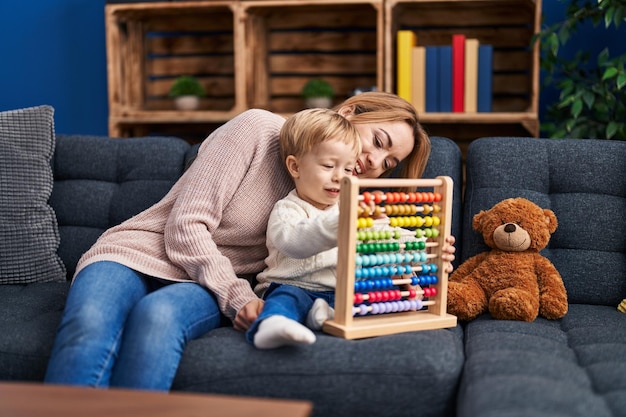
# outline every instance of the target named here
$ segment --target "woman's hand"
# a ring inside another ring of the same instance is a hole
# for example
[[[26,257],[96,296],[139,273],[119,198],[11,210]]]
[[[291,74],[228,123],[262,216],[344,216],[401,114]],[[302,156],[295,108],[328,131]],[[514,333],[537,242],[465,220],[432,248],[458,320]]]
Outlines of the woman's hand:
[[[446,261],[448,262],[447,266],[446,271],[449,274],[453,272],[453,265],[451,264],[455,259],[455,255],[456,248],[454,247],[455,241],[455,236],[448,236],[442,248],[442,260]]]
[[[238,312],[233,323],[235,330],[246,331],[257,318],[260,313],[263,309],[264,301],[260,299],[256,299],[249,302],[242,308]]]

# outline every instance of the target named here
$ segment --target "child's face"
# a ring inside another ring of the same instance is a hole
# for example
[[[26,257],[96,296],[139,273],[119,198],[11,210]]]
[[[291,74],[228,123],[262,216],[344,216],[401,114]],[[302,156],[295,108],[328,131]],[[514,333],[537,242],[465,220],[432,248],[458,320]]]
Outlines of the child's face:
[[[324,209],[338,202],[340,186],[340,182],[344,176],[351,175],[355,168],[356,156],[353,151],[352,146],[336,139],[331,138],[318,145],[310,152],[299,158],[294,158],[291,171],[299,197],[320,209]]]

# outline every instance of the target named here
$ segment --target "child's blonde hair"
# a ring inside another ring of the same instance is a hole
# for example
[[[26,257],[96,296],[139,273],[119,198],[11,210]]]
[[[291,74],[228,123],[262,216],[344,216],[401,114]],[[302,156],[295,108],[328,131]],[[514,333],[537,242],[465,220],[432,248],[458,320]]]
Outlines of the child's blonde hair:
[[[289,117],[284,124],[280,132],[280,147],[281,157],[284,163],[289,155],[300,157],[304,154],[311,151],[314,147],[331,138],[338,139],[347,144],[352,145],[355,161],[361,153],[361,145],[360,138],[356,129],[348,120],[335,111],[330,109],[315,108],[303,110]]]

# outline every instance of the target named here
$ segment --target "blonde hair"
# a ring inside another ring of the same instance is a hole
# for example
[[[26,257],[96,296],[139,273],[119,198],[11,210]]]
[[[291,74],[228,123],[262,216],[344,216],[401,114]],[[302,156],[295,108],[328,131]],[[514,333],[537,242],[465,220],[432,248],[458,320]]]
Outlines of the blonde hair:
[[[281,128],[279,138],[281,157],[284,163],[289,155],[300,157],[304,154],[310,152],[314,147],[331,138],[340,140],[344,143],[351,145],[356,160],[361,152],[361,142],[356,128],[345,118],[335,111],[330,109],[315,108],[300,111],[289,117]]]
[[[349,119],[352,124],[367,123],[376,123],[402,121],[406,123],[413,129],[414,145],[412,151],[403,162],[400,171],[400,176],[404,178],[420,178],[425,169],[431,149],[430,139],[419,122],[417,112],[412,104],[394,94],[383,92],[366,92],[350,97],[335,109],[346,107],[350,109]],[[388,170],[382,175],[387,176],[393,171]]]

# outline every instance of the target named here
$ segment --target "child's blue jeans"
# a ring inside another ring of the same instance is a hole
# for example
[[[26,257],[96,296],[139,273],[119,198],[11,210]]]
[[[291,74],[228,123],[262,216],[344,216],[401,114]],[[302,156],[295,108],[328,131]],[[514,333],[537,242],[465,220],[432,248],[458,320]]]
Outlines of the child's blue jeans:
[[[292,285],[272,283],[263,296],[265,303],[261,313],[256,320],[246,332],[246,338],[248,342],[253,343],[254,337],[262,320],[274,315],[280,315],[304,324],[308,313],[317,298],[322,298],[326,300],[331,307],[334,307],[335,295],[335,291],[308,291]]]

